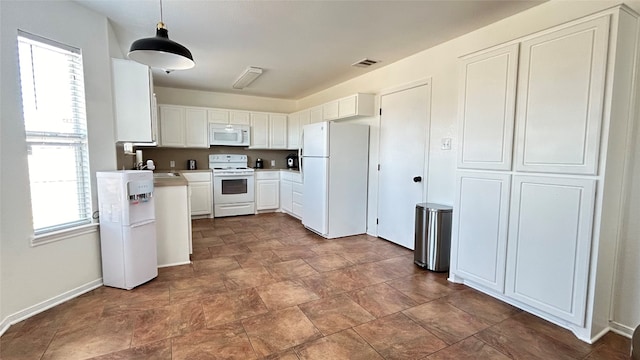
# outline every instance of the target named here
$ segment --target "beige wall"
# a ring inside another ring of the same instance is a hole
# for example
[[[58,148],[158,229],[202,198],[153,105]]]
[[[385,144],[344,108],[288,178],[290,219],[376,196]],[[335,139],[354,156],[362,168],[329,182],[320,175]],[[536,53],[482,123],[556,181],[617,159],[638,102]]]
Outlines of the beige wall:
[[[101,268],[98,232],[82,235],[35,247],[30,247],[30,238],[33,234],[31,215],[26,149],[20,97],[19,75],[16,54],[16,36],[19,29],[71,45],[82,49],[84,64],[91,173],[100,170],[115,169],[116,161],[114,143],[108,28],[106,19],[72,2],[64,1],[0,1],[0,46],[1,110],[0,173],[1,219],[0,228],[1,266],[0,271],[2,302],[0,308],[0,322],[26,311],[42,302],[63,296],[83,286],[101,281]],[[95,176],[92,176],[92,197],[94,208],[98,208],[95,192]]]
[[[192,90],[161,87],[156,86],[154,89],[157,99],[157,104],[168,104],[190,106],[212,107],[258,111],[285,113],[290,113],[295,111],[296,103],[294,100],[289,100],[242,95],[243,94],[230,94]]]

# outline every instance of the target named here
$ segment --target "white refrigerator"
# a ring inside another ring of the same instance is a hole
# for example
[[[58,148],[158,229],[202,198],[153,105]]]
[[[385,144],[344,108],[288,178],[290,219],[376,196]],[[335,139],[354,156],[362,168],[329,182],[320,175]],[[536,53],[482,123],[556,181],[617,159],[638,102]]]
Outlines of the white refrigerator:
[[[304,190],[302,223],[307,228],[328,239],[365,233],[367,222],[367,197],[368,175],[369,129],[367,125],[332,122],[308,124],[303,128],[302,161],[303,186]]]
[[[155,213],[153,193],[154,188],[152,171],[125,170],[121,171],[97,172],[98,198],[99,202],[100,236],[102,260],[103,280],[104,285],[129,290],[158,276]]]

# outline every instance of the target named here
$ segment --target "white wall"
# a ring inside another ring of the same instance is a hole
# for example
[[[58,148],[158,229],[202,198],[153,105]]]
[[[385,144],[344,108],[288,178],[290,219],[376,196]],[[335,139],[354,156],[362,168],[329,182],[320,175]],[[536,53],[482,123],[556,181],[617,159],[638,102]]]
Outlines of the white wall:
[[[1,266],[0,271],[2,302],[0,308],[0,331],[7,322],[27,313],[40,303],[68,295],[76,289],[100,282],[101,274],[99,239],[97,232],[35,247],[30,246],[30,238],[33,234],[31,216],[26,147],[21,105],[16,36],[19,29],[83,49],[90,160],[91,172],[116,168],[114,141],[108,26],[106,18],[69,1],[0,1],[0,35],[1,57],[0,68],[1,88],[0,195],[2,199],[0,207],[1,218],[0,227]],[[92,176],[94,210],[98,208],[95,194],[95,176]]]
[[[446,204],[453,204],[457,140],[458,72],[457,57],[506,42],[618,5],[620,1],[551,1],[483,28],[353,79],[299,100],[297,109],[304,109],[358,92],[379,94],[383,90],[426,78],[432,78],[432,98],[429,160],[427,201]],[[637,221],[640,210],[640,183],[632,180],[631,199],[628,205],[627,222],[621,239],[618,271],[616,275],[617,289],[614,298],[613,320],[624,327],[633,328],[640,323],[640,226]],[[370,173],[369,222],[375,224],[377,204],[377,172],[372,165]],[[379,122],[378,117],[359,120],[372,125],[371,162],[377,161]],[[441,138],[453,138],[452,151],[444,151],[440,149]],[[640,148],[635,155],[635,180],[640,176]],[[636,11],[640,11],[640,1],[625,1]],[[375,230],[370,228],[368,233],[375,234]]]
[[[158,104],[169,104],[189,106],[215,107],[224,108],[271,112],[290,113],[295,111],[296,101],[273,98],[260,97],[237,94],[231,94],[203,91],[161,87],[155,86],[154,90],[156,94]]]

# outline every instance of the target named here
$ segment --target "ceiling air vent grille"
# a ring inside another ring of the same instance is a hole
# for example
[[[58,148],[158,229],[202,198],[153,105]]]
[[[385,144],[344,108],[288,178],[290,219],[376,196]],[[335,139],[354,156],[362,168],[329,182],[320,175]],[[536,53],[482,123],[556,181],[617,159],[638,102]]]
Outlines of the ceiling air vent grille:
[[[352,66],[366,68],[378,63],[380,61],[365,58],[353,64],[352,65]]]

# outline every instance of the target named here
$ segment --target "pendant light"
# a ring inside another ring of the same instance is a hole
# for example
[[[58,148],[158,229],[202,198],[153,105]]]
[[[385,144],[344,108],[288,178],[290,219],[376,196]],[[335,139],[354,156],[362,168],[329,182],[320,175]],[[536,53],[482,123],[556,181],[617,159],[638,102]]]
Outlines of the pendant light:
[[[159,68],[164,70],[168,73],[174,70],[181,70],[193,68],[195,64],[191,53],[187,48],[180,44],[169,39],[168,35],[168,31],[163,22],[162,0],[160,0],[160,14],[161,20],[157,25],[155,37],[139,39],[133,42],[128,53],[128,57],[133,60],[153,68]]]

